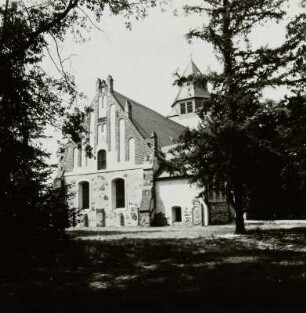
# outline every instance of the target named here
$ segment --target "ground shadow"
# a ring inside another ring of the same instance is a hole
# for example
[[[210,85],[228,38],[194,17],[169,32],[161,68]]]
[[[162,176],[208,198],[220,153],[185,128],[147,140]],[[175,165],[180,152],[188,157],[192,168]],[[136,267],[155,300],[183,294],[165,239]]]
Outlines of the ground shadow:
[[[205,239],[125,239],[114,241],[62,241],[51,249],[40,249],[40,254],[32,253],[28,258],[12,260],[1,268],[1,279],[0,292],[1,312],[87,312],[91,313],[100,312],[289,312],[305,312],[305,253],[300,247],[305,238],[305,230],[297,228],[288,230],[274,230],[249,232],[245,237]],[[286,239],[291,243],[289,248]]]

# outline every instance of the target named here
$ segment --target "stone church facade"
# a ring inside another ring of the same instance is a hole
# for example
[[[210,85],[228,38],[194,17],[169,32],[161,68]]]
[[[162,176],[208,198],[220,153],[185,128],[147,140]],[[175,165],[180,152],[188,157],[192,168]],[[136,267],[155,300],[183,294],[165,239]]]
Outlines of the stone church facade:
[[[69,201],[69,206],[76,214],[75,225],[80,226],[98,227],[113,226],[149,226],[153,224],[157,216],[162,216],[164,221],[169,225],[184,225],[188,226],[227,223],[230,216],[223,192],[212,192],[209,207],[198,196],[200,192],[196,187],[190,185],[187,178],[172,176],[160,170],[160,151],[167,155],[167,151],[175,144],[175,140],[184,130],[186,126],[193,127],[197,125],[198,121],[197,111],[209,95],[207,89],[193,86],[180,86],[177,97],[172,105],[170,114],[166,117],[117,92],[114,87],[114,79],[109,75],[106,80],[97,79],[96,93],[90,107],[90,111],[87,116],[87,124],[90,144],[93,149],[93,157],[89,158],[80,144],[69,142],[59,154],[59,163],[57,177],[57,181],[63,181],[70,186],[71,197]],[[184,76],[201,73],[192,60],[184,71]]]

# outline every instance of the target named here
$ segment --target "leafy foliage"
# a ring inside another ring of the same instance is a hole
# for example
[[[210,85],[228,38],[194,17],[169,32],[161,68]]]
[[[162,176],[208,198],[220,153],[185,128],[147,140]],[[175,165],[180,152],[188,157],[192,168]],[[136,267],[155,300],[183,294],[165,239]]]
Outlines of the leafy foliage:
[[[255,204],[256,200],[260,199],[259,208],[267,198],[275,199],[283,186],[281,178],[284,171],[285,161],[288,156],[280,148],[287,139],[290,143],[293,135],[289,120],[294,116],[289,111],[284,102],[278,104],[262,101],[262,93],[265,87],[288,86],[295,93],[301,104],[305,102],[301,96],[306,80],[302,75],[305,46],[303,39],[303,23],[306,14],[301,14],[288,24],[286,41],[277,48],[268,47],[252,48],[250,35],[255,26],[274,21],[279,22],[285,15],[284,5],[286,0],[269,1],[265,0],[239,1],[233,0],[214,1],[203,0],[200,6],[185,6],[186,14],[200,14],[208,17],[208,23],[187,33],[187,40],[198,38],[212,44],[219,60],[223,67],[222,72],[211,72],[207,75],[192,75],[188,77],[181,77],[176,81],[179,85],[189,82],[201,85],[208,81],[212,84],[212,93],[200,113],[201,123],[196,129],[188,129],[180,139],[177,147],[173,150],[174,158],[169,168],[191,176],[193,181],[197,183],[207,191],[207,186],[215,181],[226,181],[228,200],[236,212],[236,233],[245,233],[242,215],[245,209]],[[267,201],[264,209],[278,204],[272,201]],[[287,130],[285,137],[279,133],[281,126]],[[301,152],[298,163],[302,162],[305,152]],[[300,133],[301,122],[295,132]],[[301,149],[305,151],[305,143]],[[297,149],[292,147],[286,151]]]
[[[0,88],[0,199],[1,206],[0,215],[0,228],[3,233],[17,238],[21,235],[39,238],[41,233],[50,232],[56,233],[66,226],[67,217],[65,211],[65,202],[67,190],[58,189],[48,184],[50,170],[45,161],[48,156],[40,147],[37,140],[43,137],[44,130],[47,124],[63,129],[67,136],[78,143],[87,139],[84,127],[84,112],[72,109],[77,100],[83,100],[83,95],[78,92],[73,77],[64,69],[64,61],[59,53],[58,42],[64,42],[67,33],[71,32],[77,40],[84,40],[84,33],[94,26],[94,21],[99,21],[105,13],[126,15],[127,21],[132,17],[141,18],[145,16],[148,7],[157,5],[158,1],[150,1],[142,0],[137,3],[125,0],[77,0],[33,1],[27,7],[24,1],[12,1],[6,0],[4,4],[0,6],[0,71],[1,75]],[[48,53],[60,75],[59,77],[51,77],[42,69],[41,62]],[[49,51],[50,42],[54,43],[57,53],[58,61],[53,59]],[[90,155],[90,146],[85,149]],[[68,99],[68,104],[64,105],[64,99]]]

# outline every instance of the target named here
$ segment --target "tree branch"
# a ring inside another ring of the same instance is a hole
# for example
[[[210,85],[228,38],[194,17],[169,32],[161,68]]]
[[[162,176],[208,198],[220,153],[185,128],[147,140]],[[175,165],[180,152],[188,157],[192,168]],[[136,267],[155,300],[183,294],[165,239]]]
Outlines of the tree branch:
[[[35,41],[38,37],[44,33],[49,31],[52,27],[56,26],[59,22],[66,18],[71,11],[72,10],[78,6],[79,0],[69,0],[69,2],[65,10],[59,13],[55,13],[51,22],[45,24],[41,23],[43,24],[35,31],[30,34],[29,37],[28,41],[27,41],[17,49],[8,54],[4,55],[1,61],[5,63],[8,60],[12,58],[16,57],[21,54],[29,48]]]

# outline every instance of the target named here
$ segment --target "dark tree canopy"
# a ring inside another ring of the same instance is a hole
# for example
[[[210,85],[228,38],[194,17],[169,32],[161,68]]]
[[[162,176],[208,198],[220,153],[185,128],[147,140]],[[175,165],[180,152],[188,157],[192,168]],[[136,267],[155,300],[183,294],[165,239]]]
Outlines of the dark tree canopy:
[[[178,78],[177,84],[192,82],[201,85],[210,82],[212,91],[200,114],[201,124],[195,129],[188,129],[180,139],[177,147],[173,150],[174,158],[169,166],[169,170],[178,170],[190,176],[192,181],[197,183],[207,191],[207,186],[216,181],[226,182],[228,201],[235,211],[236,233],[244,233],[243,213],[248,206],[255,205],[255,199],[260,199],[262,203],[268,196],[276,196],[283,186],[281,178],[286,157],[279,145],[290,138],[283,138],[279,132],[281,121],[290,134],[291,130],[288,122],[290,101],[286,100],[280,103],[264,102],[262,98],[263,89],[267,87],[288,86],[304,106],[302,95],[305,89],[305,77],[303,76],[305,52],[304,30],[305,14],[301,14],[288,24],[286,39],[283,44],[275,48],[267,46],[258,48],[253,48],[249,38],[255,26],[282,20],[286,13],[285,8],[286,0],[253,0],[249,1],[227,0],[203,0],[200,6],[185,6],[186,14],[196,14],[208,18],[208,23],[190,31],[186,36],[190,40],[197,38],[212,44],[215,52],[222,66],[222,72],[211,72],[207,75],[200,75]],[[305,157],[305,141],[302,148],[301,158]],[[271,205],[278,205],[271,200]]]
[[[75,0],[33,1],[29,4],[25,1],[13,1],[7,0],[0,7],[0,164],[0,226],[1,232],[17,237],[21,234],[35,237],[39,232],[51,230],[61,230],[66,226],[65,221],[59,222],[59,212],[63,213],[62,218],[66,219],[64,211],[65,204],[56,206],[54,204],[64,200],[67,191],[47,185],[51,170],[45,161],[48,156],[37,143],[37,139],[42,138],[47,124],[61,128],[73,140],[78,142],[87,138],[84,127],[84,113],[73,109],[75,101],[82,98],[82,94],[76,88],[73,77],[65,70],[64,61],[59,53],[58,44],[64,41],[68,32],[72,32],[76,40],[82,40],[84,31],[87,31],[106,14],[123,14],[126,18],[126,25],[130,26],[130,17],[139,18],[145,17],[148,8],[157,5],[158,1],[141,0],[136,3],[126,0]],[[54,44],[57,52],[57,60],[52,59],[60,74],[59,78],[51,77],[43,70],[42,63],[45,56],[49,54],[50,41]],[[63,99],[68,99],[68,105],[64,105]]]

